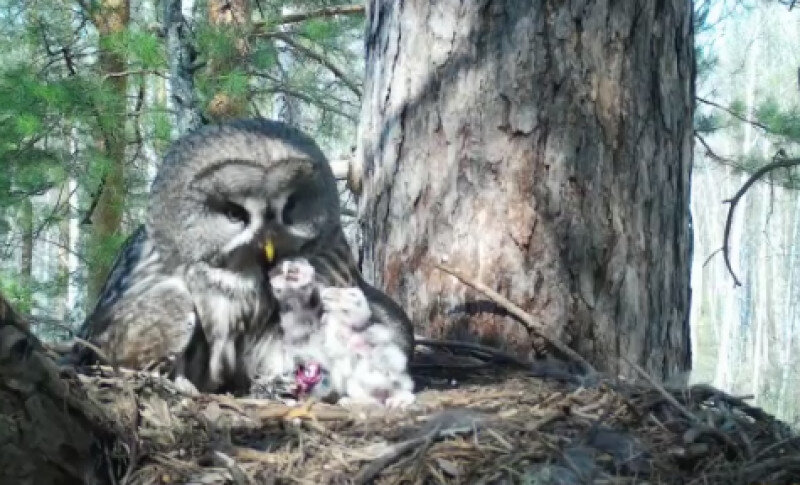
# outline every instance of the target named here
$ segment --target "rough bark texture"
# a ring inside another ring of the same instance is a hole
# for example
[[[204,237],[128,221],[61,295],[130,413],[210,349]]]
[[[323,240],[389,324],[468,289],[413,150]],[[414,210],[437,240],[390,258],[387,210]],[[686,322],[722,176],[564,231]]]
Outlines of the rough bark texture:
[[[86,399],[77,385],[60,378],[59,370],[24,323],[14,313],[4,298],[0,294],[0,483],[20,485],[106,483],[97,464],[102,462],[102,446],[104,439],[119,433],[111,432],[115,427],[97,404]]]
[[[692,13],[689,0],[639,1],[498,1],[432,2],[425,0],[372,0],[368,6],[366,77],[360,136],[366,183],[360,209],[364,225],[363,269],[366,275],[401,301],[422,334],[481,339],[527,353],[538,343],[494,305],[432,267],[438,260],[469,273],[525,308],[601,369],[630,373],[620,355],[640,363],[655,374],[664,376],[689,368],[689,266],[691,247],[689,201],[694,75]]]
[[[97,8],[92,14],[92,19],[98,31],[100,48],[99,59],[99,66],[115,96],[107,105],[98,107],[100,114],[100,146],[109,164],[103,178],[103,183],[92,219],[92,244],[97,248],[108,242],[108,238],[117,234],[121,226],[126,190],[124,176],[126,142],[125,129],[127,106],[127,76],[119,74],[126,70],[126,59],[117,51],[107,48],[107,44],[113,36],[117,36],[126,29],[130,18],[130,5],[128,0],[102,0]],[[103,284],[111,265],[113,257],[93,258],[90,265],[88,300],[94,300]]]
[[[177,138],[200,126],[202,121],[194,87],[194,73],[196,58],[196,52],[192,43],[192,18],[183,15],[183,0],[165,0],[164,5],[164,22],[166,38],[166,46],[170,75],[168,80],[169,88],[169,101],[175,112],[174,137]]]

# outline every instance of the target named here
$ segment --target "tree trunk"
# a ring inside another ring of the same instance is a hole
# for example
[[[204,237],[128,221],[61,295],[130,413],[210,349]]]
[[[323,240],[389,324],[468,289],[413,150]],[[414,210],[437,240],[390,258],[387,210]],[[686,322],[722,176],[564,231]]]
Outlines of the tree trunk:
[[[166,48],[170,74],[168,82],[169,90],[169,103],[174,111],[174,136],[176,139],[202,124],[199,107],[194,88],[194,73],[196,58],[196,54],[192,41],[192,33],[193,17],[184,15],[184,3],[193,4],[180,0],[166,0],[164,4],[164,21],[166,37]]]
[[[92,247],[97,250],[96,257],[91,258],[88,291],[88,300],[93,301],[105,280],[113,259],[113,251],[100,250],[114,237],[119,235],[124,207],[126,190],[124,173],[126,140],[125,133],[127,106],[127,78],[123,73],[126,69],[126,60],[120,52],[108,48],[108,43],[113,36],[120,35],[127,27],[130,16],[130,5],[128,0],[102,0],[98,8],[92,14],[92,19],[99,33],[99,66],[101,71],[107,78],[105,82],[111,86],[114,94],[113,100],[108,100],[108,105],[98,107],[100,114],[100,144],[108,165],[104,173],[103,182],[92,218]]]
[[[21,259],[20,270],[20,281],[25,297],[23,303],[24,311],[31,311],[33,288],[32,289],[33,276],[33,252],[35,240],[34,227],[34,212],[31,197],[26,197],[21,203],[20,223],[22,232]]]
[[[422,333],[495,342],[526,355],[539,343],[502,310],[432,266],[439,261],[461,270],[519,304],[600,369],[628,374],[622,355],[642,364],[651,372],[663,377],[689,368],[689,277],[691,242],[689,199],[694,84],[692,8],[690,0],[642,2],[477,1],[455,2],[372,0],[368,8],[366,76],[359,151],[365,170],[365,184],[359,212],[364,222],[363,272],[401,302]]]
[[[235,55],[224,58],[215,55],[209,59],[209,66],[207,75],[213,79],[223,79],[244,63],[249,54],[249,45],[247,37],[251,27],[251,15],[250,2],[246,0],[208,0],[208,19],[210,24],[219,28],[230,29],[235,39]],[[206,113],[214,121],[219,122],[243,117],[247,110],[247,92],[234,92],[218,89],[213,95],[207,106]]]

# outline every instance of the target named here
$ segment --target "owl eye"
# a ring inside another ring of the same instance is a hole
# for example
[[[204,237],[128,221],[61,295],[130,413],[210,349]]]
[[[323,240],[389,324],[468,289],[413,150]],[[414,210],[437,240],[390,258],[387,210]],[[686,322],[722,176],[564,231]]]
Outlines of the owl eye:
[[[247,225],[250,219],[249,214],[245,208],[238,204],[231,202],[225,202],[223,209],[223,213],[226,217],[232,221],[245,223],[243,224]]]
[[[295,192],[289,196],[284,205],[282,213],[282,220],[284,224],[292,225],[295,221],[295,216],[294,212],[297,204],[297,196]]]

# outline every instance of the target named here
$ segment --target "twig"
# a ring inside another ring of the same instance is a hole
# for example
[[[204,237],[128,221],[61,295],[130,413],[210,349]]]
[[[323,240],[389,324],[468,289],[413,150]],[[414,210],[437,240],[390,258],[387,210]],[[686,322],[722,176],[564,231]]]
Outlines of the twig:
[[[102,77],[103,81],[104,80],[111,78],[126,77],[130,75],[150,74],[158,76],[166,79],[167,77],[165,74],[159,71],[151,69],[137,69],[135,70],[128,70],[117,72],[105,73]]]
[[[769,127],[761,122],[749,119],[735,112],[730,108],[709,100],[696,96],[695,99],[700,102],[707,105],[712,106],[724,111],[730,115],[738,119],[743,122],[747,123],[762,129],[765,131],[770,132],[771,131]]]
[[[671,404],[675,407],[688,419],[693,422],[696,423],[700,422],[700,419],[692,413],[684,406],[677,401],[678,400],[645,371],[641,367],[629,360],[626,356],[622,356],[622,359],[629,365],[642,377],[649,383]]]
[[[263,29],[267,26],[286,25],[286,24],[297,23],[311,19],[329,17],[339,15],[359,15],[364,13],[366,7],[362,4],[356,4],[352,5],[344,5],[327,7],[300,13],[287,14],[272,22],[266,21],[254,22],[253,26],[256,32]]]
[[[355,81],[351,79],[340,69],[328,59],[314,50],[304,46],[298,42],[289,35],[280,32],[276,32],[271,36],[281,41],[306,56],[318,62],[326,68],[332,73],[355,94],[361,99],[362,93]]]
[[[354,15],[363,14],[365,10],[365,6],[362,4],[356,4],[354,5],[346,5],[322,8],[308,12],[284,15],[279,19],[278,24],[284,24],[295,23],[315,18],[335,16],[338,15]]]
[[[576,352],[552,335],[548,329],[536,321],[531,315],[515,304],[503,296],[479,282],[473,280],[457,270],[449,268],[437,263],[435,267],[453,276],[465,284],[480,292],[514,316],[526,327],[528,331],[535,333],[549,342],[550,344],[572,360],[582,365],[587,373],[592,373],[596,372],[592,365]]]
[[[779,168],[788,168],[800,165],[800,158],[792,159],[784,158],[781,150],[773,158],[773,162],[762,167],[753,173],[737,192],[734,196],[723,202],[730,204],[724,231],[723,246],[722,246],[725,262],[728,270],[734,280],[735,287],[741,286],[741,283],[732,268],[730,257],[730,253],[729,242],[735,208],[743,196],[752,185],[767,173]]]
[[[714,256],[722,251],[724,251],[723,250],[722,246],[714,251],[707,257],[702,266],[704,268],[705,268]]]
[[[433,435],[429,435],[424,436],[408,440],[391,446],[388,451],[371,462],[354,478],[354,484],[360,484],[371,483],[384,469],[403,455],[416,448],[426,449],[433,440]]]
[[[718,154],[713,150],[705,139],[699,133],[695,132],[694,135],[697,140],[702,144],[706,151],[706,155],[717,161],[722,163],[728,165],[741,169],[739,165],[735,160],[722,156]]]
[[[73,337],[73,342],[86,347],[93,351],[97,356],[102,364],[111,365],[111,361],[105,353],[98,347],[92,343],[79,337]]]

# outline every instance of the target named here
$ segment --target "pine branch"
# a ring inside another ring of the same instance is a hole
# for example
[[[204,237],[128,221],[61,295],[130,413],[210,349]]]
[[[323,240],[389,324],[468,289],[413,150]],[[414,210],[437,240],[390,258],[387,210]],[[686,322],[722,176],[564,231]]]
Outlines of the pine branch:
[[[129,70],[117,72],[112,72],[103,74],[102,79],[106,80],[107,79],[112,78],[125,77],[131,75],[139,75],[150,74],[158,76],[167,80],[167,76],[163,73],[157,70],[149,69],[136,69],[134,70]]]
[[[264,34],[263,30],[267,27],[297,23],[313,19],[330,17],[338,15],[362,15],[365,11],[364,5],[353,4],[355,5],[345,5],[322,8],[306,12],[283,15],[283,16],[276,20],[271,22],[265,21],[255,22],[253,25],[255,35]]]
[[[271,36],[281,41],[307,57],[316,61],[325,67],[333,74],[354,93],[361,99],[362,93],[356,82],[348,77],[345,73],[326,57],[310,48],[304,46],[298,42],[289,35],[275,32]]]
[[[719,109],[738,119],[743,122],[750,124],[759,128],[767,132],[772,132],[768,126],[758,121],[750,119],[735,112],[730,108],[709,100],[696,96],[696,100],[702,103]]]
[[[343,117],[356,123],[358,120],[357,116],[346,112],[338,108],[298,91],[282,87],[273,87],[260,92],[275,93],[281,93],[294,98],[298,99],[307,103],[318,107],[324,111],[328,111]]]

